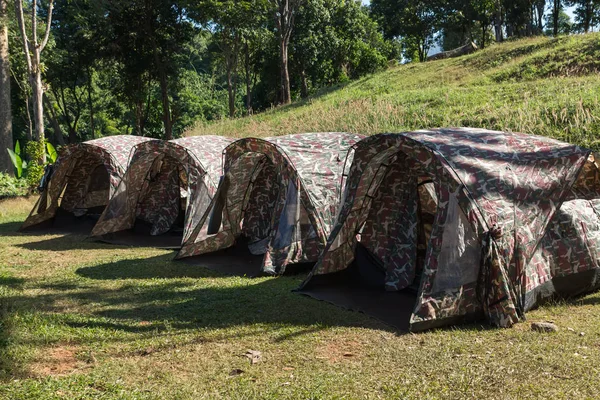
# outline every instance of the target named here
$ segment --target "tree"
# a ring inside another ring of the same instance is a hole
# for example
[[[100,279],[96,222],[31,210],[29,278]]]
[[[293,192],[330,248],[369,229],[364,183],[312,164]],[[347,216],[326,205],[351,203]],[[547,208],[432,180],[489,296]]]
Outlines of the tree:
[[[9,50],[8,33],[8,0],[0,0],[0,172],[4,172],[13,175],[14,169],[10,159],[7,154],[6,149],[13,147],[12,122],[10,80]]]
[[[419,61],[425,61],[428,53],[435,42],[435,35],[441,27],[444,19],[444,2],[440,0],[373,0],[371,4],[373,14],[377,17],[386,38],[391,39],[399,37],[403,39],[403,45],[406,58],[412,58],[412,54],[417,53]]]
[[[538,34],[542,34],[543,32],[543,20],[545,9],[546,4],[546,0],[533,0],[533,6],[535,11],[536,19],[536,33]]]
[[[578,32],[589,33],[600,20],[600,0],[569,0],[567,4],[575,7],[575,21],[576,23],[574,27]]]
[[[46,59],[47,70],[45,77],[50,87],[46,100],[49,119],[56,138],[60,142],[62,134],[55,132],[62,129],[60,125],[66,126],[70,143],[95,138],[94,81],[95,71],[101,60],[101,49],[98,32],[102,31],[103,18],[102,3],[91,0],[56,0],[53,16],[52,33],[54,44],[52,51]]]
[[[32,91],[33,116],[35,129],[35,140],[42,144],[45,142],[43,105],[44,87],[42,81],[42,70],[41,55],[48,43],[50,33],[54,0],[49,0],[46,16],[46,24],[44,36],[39,42],[38,33],[38,21],[37,14],[38,4],[37,0],[32,0],[31,7],[31,30],[30,35],[27,35],[22,0],[15,0],[16,11],[26,62],[29,81]],[[39,162],[45,163],[45,152],[40,152],[42,156]]]
[[[157,99],[162,112],[163,137],[168,140],[173,139],[173,117],[171,109],[171,98],[180,68],[180,62],[185,44],[191,40],[193,29],[191,22],[187,19],[182,3],[163,0],[117,0],[106,3],[104,13],[107,17],[105,32],[98,32],[104,39],[104,46],[108,55],[120,67],[119,93],[131,104],[135,117],[136,132],[143,136],[149,116],[149,110]],[[158,84],[158,99],[153,95],[154,83]]]
[[[540,15],[544,15],[545,0],[503,0],[503,7],[505,14],[505,23],[506,33],[508,37],[523,37],[541,33],[541,28]]]
[[[559,21],[560,17],[560,12],[563,11],[562,7],[561,0],[552,0],[552,28],[553,36],[557,36],[559,32],[560,25]]]
[[[293,40],[291,59],[292,66],[300,80],[300,94],[303,99],[309,96],[309,80],[316,86],[320,84],[319,80],[331,78],[330,73],[333,69],[331,64],[335,53],[330,48],[336,44],[335,29],[332,25],[332,7],[327,7],[324,0],[307,0],[298,9],[296,20],[296,26],[292,36]]]
[[[272,33],[268,29],[258,27],[251,30],[245,30],[242,34],[242,40],[243,66],[246,88],[246,110],[249,115],[253,113],[253,94],[260,71],[260,67],[264,62],[265,49],[267,48],[268,44],[272,37]]]
[[[443,49],[446,51],[454,49],[464,45],[469,41],[476,42],[480,48],[485,48],[488,42],[490,34],[489,29],[492,24],[496,12],[497,0],[450,0],[447,5],[445,12],[447,13],[443,26]]]
[[[555,26],[555,19],[554,15],[550,15],[548,19],[547,25],[547,29],[546,34],[555,36],[565,34],[570,34],[572,30],[572,23],[571,18],[564,10],[560,10],[558,14],[558,22]]]
[[[290,80],[288,66],[288,50],[290,39],[294,26],[294,22],[297,11],[303,0],[269,0],[274,6],[274,14],[279,42],[280,62],[280,100],[281,104],[287,104],[291,103],[291,93]]]
[[[253,31],[262,29],[265,25],[268,6],[266,0],[209,0],[198,4],[192,15],[200,22],[204,23],[212,30],[214,40],[218,47],[225,68],[227,85],[229,97],[229,117],[234,117],[236,113],[235,109],[238,83],[238,72],[240,65],[240,58],[244,56],[244,64],[250,63],[251,42],[256,40],[256,36]],[[246,87],[250,86],[249,77],[249,71],[250,65],[245,65],[246,72]]]

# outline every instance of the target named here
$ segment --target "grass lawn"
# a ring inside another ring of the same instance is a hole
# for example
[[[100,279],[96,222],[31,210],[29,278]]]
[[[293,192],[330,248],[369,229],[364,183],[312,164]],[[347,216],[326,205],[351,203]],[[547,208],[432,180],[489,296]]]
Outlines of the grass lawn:
[[[510,329],[491,329],[484,325],[471,325],[417,334],[401,334],[361,314],[347,311],[291,292],[304,277],[258,278],[224,277],[206,270],[171,261],[173,252],[148,248],[134,249],[95,243],[75,235],[27,235],[16,232],[35,199],[13,199],[0,203],[0,332],[0,399],[88,399],[223,398],[227,399],[274,398],[358,398],[494,398],[597,398],[600,375],[600,295],[595,294],[574,301],[546,306],[528,314],[529,321],[553,320],[561,329],[552,335],[532,332],[528,321]],[[244,354],[249,350],[261,351],[262,357],[255,365]]]

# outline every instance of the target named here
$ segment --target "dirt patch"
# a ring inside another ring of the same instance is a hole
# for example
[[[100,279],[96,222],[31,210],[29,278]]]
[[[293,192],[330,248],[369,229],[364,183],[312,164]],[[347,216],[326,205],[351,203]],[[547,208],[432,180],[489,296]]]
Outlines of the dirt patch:
[[[33,363],[31,367],[31,373],[36,376],[61,376],[70,374],[76,371],[89,366],[88,364],[77,359],[77,355],[80,350],[77,346],[62,345],[45,349],[42,353],[41,358]]]
[[[336,363],[340,362],[357,360],[361,357],[363,350],[362,344],[354,340],[342,341],[334,340],[323,344],[316,349],[316,358],[322,360],[326,360],[331,363]]]

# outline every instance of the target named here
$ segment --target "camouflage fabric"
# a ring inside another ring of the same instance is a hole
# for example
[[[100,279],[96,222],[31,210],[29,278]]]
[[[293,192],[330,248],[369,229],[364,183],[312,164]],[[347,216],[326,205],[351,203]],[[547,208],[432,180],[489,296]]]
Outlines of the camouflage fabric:
[[[411,320],[412,329],[440,325],[453,318],[485,312],[490,322],[499,326],[509,326],[521,318],[526,307],[525,300],[544,272],[535,253],[557,212],[576,213],[573,208],[561,207],[564,201],[574,197],[599,198],[597,167],[588,150],[548,138],[521,134],[462,128],[451,128],[372,136],[353,146],[354,157],[349,169],[344,203],[325,250],[304,285],[308,284],[312,276],[331,273],[347,268],[353,260],[356,242],[370,240],[355,233],[373,217],[372,207],[385,217],[377,222],[391,227],[399,219],[415,222],[397,214],[410,213],[414,208],[414,201],[410,194],[395,193],[395,202],[372,202],[394,179],[386,179],[383,170],[410,159],[420,165],[416,170],[404,167],[410,176],[403,179],[406,183],[417,178],[432,180],[436,193],[437,207],[428,241],[419,287],[417,301]],[[414,255],[412,241],[403,264],[387,270],[387,289],[402,289],[412,278],[411,265]],[[462,226],[462,235],[444,228]],[[442,279],[454,279],[454,285],[439,285]],[[456,243],[452,260],[446,254],[453,249],[447,243]],[[384,257],[399,257],[390,250]],[[596,268],[588,256],[587,266]],[[384,247],[385,239],[375,239]],[[414,192],[414,185],[404,189]],[[412,239],[412,225],[406,225],[409,229]],[[499,233],[490,236],[492,229]],[[392,279],[401,278],[398,283]]]
[[[581,273],[600,268],[600,198],[590,200],[578,199],[565,201],[552,220],[538,248],[530,261],[530,268],[536,269],[526,275],[526,292],[530,293],[538,287],[550,282],[555,278],[563,278],[575,273]],[[600,286],[600,282],[591,281],[589,287],[581,287],[582,291],[594,290]],[[529,309],[535,305],[537,299],[526,300],[525,309]]]
[[[252,240],[265,240],[264,251],[263,271],[272,274],[283,273],[287,264],[315,260],[322,249],[336,217],[341,196],[341,185],[345,158],[349,148],[360,140],[363,136],[347,133],[310,133],[262,139],[242,139],[233,143],[225,149],[224,177],[211,206],[187,241],[183,245],[177,258],[187,257],[214,251],[232,246],[242,233]],[[221,225],[217,232],[208,232],[211,210],[219,209],[219,202],[223,203]]]
[[[118,186],[124,173],[128,166],[131,149],[138,144],[147,141],[147,138],[127,135],[120,135],[97,139],[74,145],[65,146],[60,149],[58,158],[54,168],[54,173],[46,189],[41,195],[30,215],[23,224],[22,229],[33,226],[53,218],[58,208],[61,207],[71,212],[78,208],[83,208],[101,205],[106,205]],[[88,193],[88,189],[98,184],[98,171],[105,176],[107,172],[109,182],[97,193],[92,194]]]
[[[197,220],[204,214],[216,190],[222,166],[222,151],[232,140],[219,136],[196,136],[177,139],[171,141],[153,140],[141,144],[134,149],[130,165],[120,185],[94,228],[92,235],[97,236],[133,228],[137,217],[152,224],[151,234],[156,235],[162,234],[170,230],[179,213],[183,196],[187,196],[187,203],[183,200],[185,212],[184,238],[188,237]]]
[[[360,236],[362,244],[381,260],[386,271],[386,290],[400,290],[410,285],[414,278],[416,271],[414,267],[417,255],[417,224],[418,190],[419,164],[408,158],[396,156],[389,166],[381,182],[374,198]],[[397,207],[391,208],[386,206],[390,204],[397,204]]]
[[[141,190],[136,213],[136,217],[153,225],[150,232],[151,235],[159,235],[168,232],[178,216],[180,209],[181,186],[184,182],[180,182],[179,161],[169,157],[162,157],[154,162],[158,166],[158,171],[152,176],[147,178],[145,182],[145,187]]]

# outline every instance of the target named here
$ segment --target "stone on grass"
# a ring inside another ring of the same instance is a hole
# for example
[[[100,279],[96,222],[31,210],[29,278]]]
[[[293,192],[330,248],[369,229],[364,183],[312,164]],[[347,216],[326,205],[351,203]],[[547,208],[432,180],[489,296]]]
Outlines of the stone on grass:
[[[557,325],[553,323],[549,322],[533,322],[531,325],[532,330],[539,332],[549,333],[550,332],[557,332],[559,329]]]

